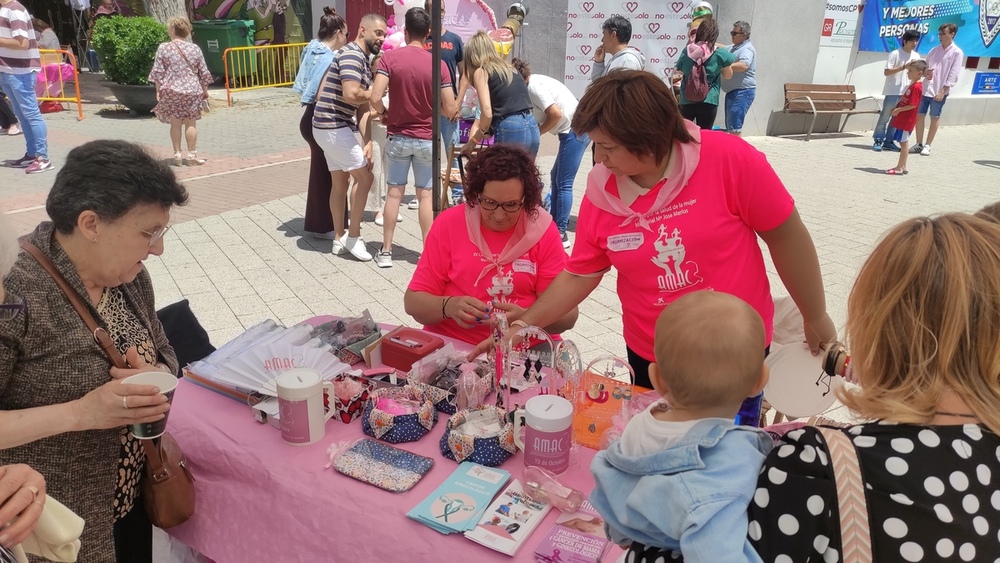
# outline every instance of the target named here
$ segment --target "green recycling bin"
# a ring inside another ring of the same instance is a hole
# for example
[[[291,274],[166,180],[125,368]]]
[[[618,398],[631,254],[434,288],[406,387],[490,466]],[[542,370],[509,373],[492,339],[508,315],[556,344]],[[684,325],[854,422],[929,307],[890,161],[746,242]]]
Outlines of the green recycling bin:
[[[209,70],[212,75],[222,77],[226,72],[223,59],[224,52],[229,48],[242,47],[250,47],[254,46],[255,23],[251,20],[200,20],[193,23],[193,40],[202,50]],[[257,65],[257,59],[256,48],[232,52],[230,60],[229,76],[233,78],[245,76],[255,72]]]

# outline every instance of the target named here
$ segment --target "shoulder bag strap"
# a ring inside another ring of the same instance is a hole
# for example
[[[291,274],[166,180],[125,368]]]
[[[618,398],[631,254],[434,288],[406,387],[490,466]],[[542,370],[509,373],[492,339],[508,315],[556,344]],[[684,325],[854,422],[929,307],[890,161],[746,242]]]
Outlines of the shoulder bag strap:
[[[99,326],[78,294],[58,271],[48,257],[44,254],[33,244],[25,239],[21,239],[20,244],[21,248],[28,252],[46,271],[55,281],[89,329],[96,341],[111,361],[114,366],[123,369],[128,368],[127,363],[115,347],[107,331]]]
[[[199,74],[198,71],[186,56],[182,49],[173,41],[169,42],[178,52],[181,56],[185,62],[196,76]]]
[[[839,429],[818,427],[827,444],[834,472],[838,499],[842,545],[842,554],[844,563],[869,563],[873,561],[869,518],[863,482],[856,450],[850,438]]]

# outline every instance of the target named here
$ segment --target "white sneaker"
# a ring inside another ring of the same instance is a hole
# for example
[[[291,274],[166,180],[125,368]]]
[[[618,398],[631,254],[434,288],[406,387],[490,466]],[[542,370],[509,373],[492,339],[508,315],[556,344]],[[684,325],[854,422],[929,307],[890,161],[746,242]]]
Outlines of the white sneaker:
[[[927,144],[924,144],[920,153],[923,156],[929,156],[931,153],[931,145]]]
[[[418,201],[415,197],[414,199],[410,201],[407,205],[407,209],[414,210],[418,209],[419,205]]]
[[[372,260],[372,256],[366,249],[365,243],[361,237],[351,237],[346,235],[342,240],[342,244],[345,249],[358,260],[364,262]]]
[[[374,219],[374,224],[377,226],[383,226],[384,224],[384,218],[383,216],[379,216]],[[397,214],[397,223],[403,221],[403,217],[401,214]]]
[[[337,255],[341,255],[348,250],[345,248],[343,240],[346,239],[346,234],[339,240],[334,240],[332,246],[332,251],[331,249],[332,254]]]
[[[331,231],[323,233],[307,231],[308,234],[315,238],[328,240],[332,240],[337,241],[335,231]]]
[[[377,266],[381,268],[389,268],[393,266],[392,260],[392,256],[391,251],[386,251],[382,250],[377,253],[374,260]]]

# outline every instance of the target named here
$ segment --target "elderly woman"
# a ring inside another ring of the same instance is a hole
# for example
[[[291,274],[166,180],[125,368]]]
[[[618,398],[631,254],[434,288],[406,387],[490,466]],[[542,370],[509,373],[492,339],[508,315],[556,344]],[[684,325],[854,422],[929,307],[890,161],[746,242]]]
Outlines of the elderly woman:
[[[648,367],[653,358],[653,336],[656,319],[664,308],[683,294],[710,288],[737,296],[755,308],[766,324],[766,346],[770,345],[774,307],[758,237],[766,243],[780,278],[805,319],[805,334],[815,354],[822,344],[836,339],[836,330],[827,313],[818,260],[812,240],[800,218],[790,195],[762,153],[741,139],[721,132],[702,131],[682,117],[667,85],[650,72],[618,70],[591,84],[575,111],[572,125],[577,134],[587,133],[595,143],[597,163],[590,174],[580,209],[573,251],[565,270],[520,320],[525,324],[543,326],[561,318],[590,294],[612,267],[617,269],[617,292],[622,304],[625,346],[639,386],[650,387]],[[759,398],[746,405],[746,413],[759,408]]]
[[[448,208],[435,220],[425,243],[425,247],[404,297],[405,311],[428,330],[471,343],[478,343],[489,335],[489,313],[493,308],[505,311],[510,321],[517,321],[564,268],[566,257],[558,231],[550,215],[541,208],[541,181],[531,155],[512,145],[496,145],[485,149],[468,164],[465,192],[466,205]],[[578,314],[577,308],[573,308],[542,326],[551,333],[558,333],[573,327]]]
[[[526,82],[510,63],[498,55],[492,39],[483,30],[472,37],[466,45],[463,55],[462,81],[469,80],[476,92],[481,106],[480,129],[463,147],[462,152],[468,155],[484,137],[493,135],[495,143],[514,144],[526,150],[534,158],[539,150],[540,138],[538,123],[532,115],[532,103]]]
[[[347,29],[345,20],[330,7],[324,7],[316,38],[312,40],[303,48],[300,65],[292,90],[301,95],[300,102],[304,108],[303,115],[300,121],[300,133],[310,147],[310,163],[304,224],[304,230],[316,237],[331,239],[335,236],[330,204],[330,195],[332,188],[332,178],[329,172],[322,147],[316,142],[313,135],[312,122],[315,110],[318,89],[334,57],[335,52],[347,43]]]
[[[168,168],[136,144],[100,139],[72,149],[48,196],[45,209],[53,221],[42,223],[26,238],[48,257],[81,298],[133,369],[112,368],[110,361],[54,280],[30,254],[22,253],[7,279],[4,305],[23,306],[26,312],[0,325],[0,464],[25,463],[44,474],[50,494],[86,520],[79,560],[90,563],[151,561],[151,527],[145,514],[139,486],[144,460],[142,447],[129,431],[128,424],[160,420],[169,407],[154,386],[123,385],[119,380],[139,372],[160,369],[174,373],[177,367],[175,355],[155,314],[152,284],[142,262],[151,255],[161,255],[172,206],[186,204],[189,195]]]
[[[166,24],[170,40],[158,47],[148,81],[156,85],[157,104],[153,111],[161,122],[170,125],[170,134],[174,155],[173,162],[175,166],[185,165],[189,166],[202,165],[206,160],[197,157],[197,133],[196,122],[201,119],[204,102],[208,99],[207,86],[213,82],[200,48],[188,39],[192,29],[190,21],[184,17],[171,17]],[[182,158],[182,135],[186,140],[188,152],[186,157]]]
[[[907,220],[887,233],[863,266],[849,297],[846,331],[852,353],[850,365],[859,386],[841,393],[841,401],[863,420],[873,421],[840,430],[854,442],[870,527],[871,561],[993,561],[1000,552],[1000,469],[1000,411],[1000,276],[1000,224],[976,217],[956,214]],[[844,537],[852,532],[841,527],[836,477],[827,441],[814,427],[790,432],[766,459],[749,512],[748,537],[764,561],[850,561]]]

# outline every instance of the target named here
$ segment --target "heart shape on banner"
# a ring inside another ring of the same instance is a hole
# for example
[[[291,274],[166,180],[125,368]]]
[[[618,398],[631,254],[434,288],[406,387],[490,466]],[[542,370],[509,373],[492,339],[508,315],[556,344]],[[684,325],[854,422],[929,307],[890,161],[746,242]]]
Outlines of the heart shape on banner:
[[[675,69],[673,68],[663,68],[662,71],[663,73],[668,79],[671,78],[672,74]]]
[[[571,21],[567,21],[567,32],[571,30],[573,26],[573,22]]]
[[[585,12],[589,13],[593,10],[594,6],[595,6],[593,2],[588,1],[583,3],[582,2],[581,7]]]
[[[671,3],[671,8],[674,12],[675,13],[680,13],[685,7],[685,3],[683,2],[677,1]]]
[[[580,45],[579,50],[585,55],[589,55],[593,48],[589,45]]]
[[[647,26],[649,30],[651,33],[656,34],[659,30],[661,26],[659,23],[649,23]]]
[[[678,53],[678,48],[673,46],[664,48],[663,47],[663,51],[666,56],[670,58],[674,58]]]
[[[623,5],[625,9],[632,13],[636,12],[635,11],[638,7],[638,3],[633,1],[629,1],[631,2],[627,2]]]
[[[591,67],[589,64],[580,64],[578,68],[582,74],[589,74]]]

